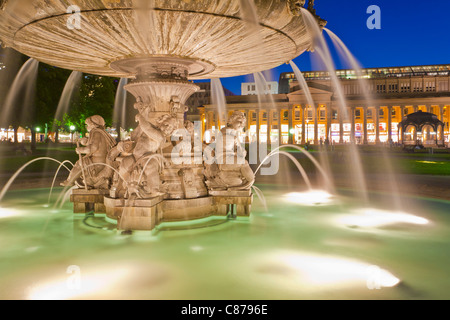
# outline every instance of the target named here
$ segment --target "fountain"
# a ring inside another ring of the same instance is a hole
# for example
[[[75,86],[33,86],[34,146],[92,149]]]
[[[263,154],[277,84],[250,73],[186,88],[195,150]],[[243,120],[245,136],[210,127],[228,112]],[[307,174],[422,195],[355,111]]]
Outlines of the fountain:
[[[138,127],[133,132],[130,139],[114,145],[106,133],[101,121],[91,121],[86,125],[99,128],[77,148],[80,160],[64,185],[78,184],[72,195],[75,212],[84,213],[94,210],[116,220],[120,230],[151,230],[160,222],[197,219],[213,215],[228,215],[235,207],[238,215],[249,216],[252,199],[251,187],[255,177],[246,163],[234,163],[246,154],[233,154],[237,142],[232,142],[247,121],[240,114],[233,117],[221,131],[224,141],[217,141],[215,156],[216,164],[209,165],[197,160],[201,151],[190,138],[189,123],[184,122],[185,100],[199,88],[190,80],[213,78],[213,85],[221,77],[235,76],[269,69],[294,58],[313,45],[299,9],[304,4],[300,1],[259,2],[247,1],[160,1],[148,2],[124,1],[118,4],[84,1],[76,1],[77,14],[65,7],[65,2],[56,0],[49,3],[32,2],[16,7],[8,0],[4,5],[1,38],[4,44],[38,60],[56,66],[74,70],[73,79],[81,72],[122,78],[117,95],[121,94],[121,86],[135,97]],[[180,152],[191,161],[178,164],[173,162],[173,155]],[[257,26],[247,33],[249,23]],[[127,223],[120,222],[126,214]],[[265,48],[264,53],[257,49],[261,46]],[[145,32],[150,25],[153,32]],[[220,99],[218,91],[214,89],[215,95]],[[219,117],[225,116],[222,109]],[[123,100],[116,103],[123,106]]]
[[[48,189],[15,191],[5,195],[9,186],[26,165],[14,175],[0,193],[1,241],[6,244],[0,254],[1,287],[0,298],[37,299],[317,299],[339,298],[360,299],[442,298],[448,295],[447,258],[440,255],[447,250],[447,227],[434,229],[434,220],[449,224],[446,203],[424,201],[435,208],[433,212],[420,210],[425,204],[418,199],[410,199],[407,214],[385,210],[359,210],[359,202],[368,205],[362,182],[358,185],[361,198],[336,197],[334,187],[325,170],[310,153],[298,146],[285,145],[271,151],[255,171],[251,170],[238,139],[246,120],[243,113],[225,114],[213,154],[195,133],[195,125],[184,120],[185,100],[199,88],[191,80],[212,78],[220,106],[224,108],[219,78],[252,73],[261,78],[260,72],[292,60],[306,50],[312,50],[317,43],[305,21],[323,26],[325,22],[315,15],[311,0],[307,12],[303,7],[305,1],[156,0],[152,1],[72,1],[80,12],[68,11],[64,0],[32,1],[2,0],[0,4],[0,38],[3,45],[12,47],[40,61],[71,70],[122,78],[117,97],[123,96],[122,87],[136,98],[137,126],[128,139],[117,142],[105,132],[103,117],[96,115],[86,120],[89,137],[77,141],[78,162],[69,167],[66,162],[59,162],[59,167],[72,171],[57,201],[60,207],[49,210]],[[286,193],[285,186],[255,185],[255,177],[264,162],[277,153],[292,159],[307,187],[306,193],[297,192],[301,182],[296,183],[294,192]],[[306,170],[284,147],[297,149],[318,169],[328,192],[314,190]],[[79,28],[67,28],[68,19],[79,19]],[[425,278],[419,265],[435,272]],[[64,199],[70,194],[74,207],[64,204]],[[123,100],[118,99],[115,113],[120,113]],[[253,202],[253,192],[262,200]],[[430,282],[440,286],[430,291]],[[255,7],[259,24],[255,28]],[[203,154],[214,156],[214,162]],[[144,32],[150,26],[154,32]],[[39,158],[34,161],[55,159]]]

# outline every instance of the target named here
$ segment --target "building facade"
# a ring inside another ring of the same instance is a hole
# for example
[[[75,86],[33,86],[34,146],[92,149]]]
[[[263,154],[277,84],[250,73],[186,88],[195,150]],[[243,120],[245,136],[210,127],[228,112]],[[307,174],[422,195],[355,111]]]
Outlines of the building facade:
[[[293,73],[283,73],[280,77],[279,94],[259,96],[241,96],[227,97],[228,115],[237,110],[247,113],[247,120],[248,141],[265,142],[276,138],[283,143],[306,144],[304,143],[318,144],[327,142],[337,144],[355,142],[359,144],[400,143],[398,125],[406,115],[419,111],[433,113],[444,125],[444,141],[448,145],[449,137],[450,105],[450,65],[365,69],[358,73],[353,70],[336,70],[339,85],[334,85],[328,72],[307,72],[303,73],[315,105],[308,103],[307,96],[296,80]],[[206,104],[201,116],[204,125],[205,139],[212,137],[216,129],[224,126],[216,116],[215,106]]]
[[[241,94],[244,95],[257,95],[258,91],[257,86],[255,82],[245,82],[241,84]],[[264,93],[267,94],[277,94],[279,90],[278,87],[278,82],[274,81],[269,81],[265,83],[266,88],[264,89]]]

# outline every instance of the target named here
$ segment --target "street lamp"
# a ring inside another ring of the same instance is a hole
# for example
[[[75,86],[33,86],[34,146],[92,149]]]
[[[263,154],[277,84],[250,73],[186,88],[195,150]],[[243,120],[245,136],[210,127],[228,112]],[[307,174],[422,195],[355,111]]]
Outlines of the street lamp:
[[[36,141],[39,141],[38,136],[39,138],[39,134],[41,130],[40,127],[36,127],[36,133],[35,137]]]
[[[309,121],[307,118],[306,123],[306,142],[307,144],[309,140],[308,139],[309,125]]]
[[[73,134],[75,133],[73,133],[75,130],[76,129],[74,125],[72,125],[70,126],[71,136],[71,144],[73,144]]]

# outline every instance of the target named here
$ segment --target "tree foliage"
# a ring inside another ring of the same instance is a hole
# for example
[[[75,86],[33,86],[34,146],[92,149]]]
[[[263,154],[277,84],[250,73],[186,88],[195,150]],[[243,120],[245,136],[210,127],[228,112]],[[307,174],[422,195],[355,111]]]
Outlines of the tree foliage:
[[[107,126],[111,126],[113,113],[115,95],[118,83],[118,79],[87,74],[83,74],[79,88],[75,88],[68,112],[60,119],[55,119],[58,105],[65,85],[72,71],[51,66],[40,62],[35,85],[35,97],[33,103],[23,103],[23,95],[19,94],[14,104],[14,111],[9,119],[1,119],[3,126],[13,125],[15,127],[21,126],[35,129],[37,127],[52,129],[65,128],[68,132],[71,125],[75,126],[77,131],[85,132],[85,126],[84,122],[87,117],[97,114],[104,118]],[[8,68],[1,71],[0,110],[11,84],[20,68],[29,58],[19,53],[0,50],[0,61],[8,63]]]
[[[77,131],[86,132],[85,123],[85,119],[93,115],[101,115],[105,120],[107,126],[111,126],[113,113],[115,94],[117,87],[117,79],[106,77],[84,74],[79,91],[72,101],[71,107],[65,119],[66,126],[74,125]]]

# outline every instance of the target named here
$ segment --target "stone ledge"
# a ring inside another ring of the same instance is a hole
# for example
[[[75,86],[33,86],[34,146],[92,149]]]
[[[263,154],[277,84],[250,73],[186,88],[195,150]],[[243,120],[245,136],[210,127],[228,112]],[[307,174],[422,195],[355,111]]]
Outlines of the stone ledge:
[[[236,216],[249,217],[253,196],[249,190],[241,193],[243,196],[236,196],[227,192],[220,196],[210,196],[191,199],[169,200],[164,200],[162,196],[151,199],[137,199],[129,203],[124,199],[115,199],[108,197],[104,198],[105,209],[107,217],[118,221],[118,230],[151,230],[159,224],[163,222],[172,222],[194,220],[214,216],[225,216],[231,213]]]
[[[96,213],[106,213],[106,209],[104,203],[104,197],[110,192],[107,190],[102,190],[94,189],[90,190],[80,189],[73,189],[69,200],[73,203],[74,209],[74,213],[86,213],[92,211]]]

